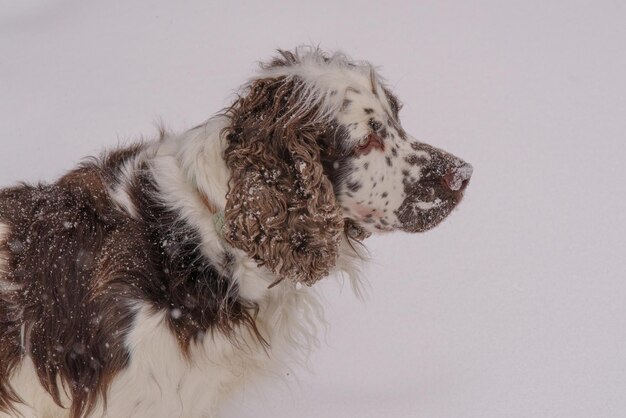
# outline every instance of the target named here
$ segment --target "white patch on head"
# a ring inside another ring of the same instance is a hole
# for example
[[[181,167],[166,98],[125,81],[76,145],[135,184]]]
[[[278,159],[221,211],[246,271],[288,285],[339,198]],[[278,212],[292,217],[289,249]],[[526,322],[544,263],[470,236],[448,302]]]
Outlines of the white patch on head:
[[[342,111],[344,100],[349,99],[349,87],[362,93],[368,89],[370,73],[375,71],[372,65],[364,61],[358,62],[352,60],[342,53],[338,52],[328,56],[318,49],[313,47],[302,46],[295,51],[299,61],[293,65],[272,67],[260,70],[259,77],[284,77],[288,79],[296,77],[304,82],[302,93],[303,100],[300,106],[304,111],[315,105],[320,105],[320,119],[332,120]]]

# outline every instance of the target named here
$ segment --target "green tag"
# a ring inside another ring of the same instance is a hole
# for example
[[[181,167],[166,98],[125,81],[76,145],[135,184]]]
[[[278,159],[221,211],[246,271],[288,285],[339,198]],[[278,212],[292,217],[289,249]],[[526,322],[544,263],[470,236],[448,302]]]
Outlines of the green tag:
[[[221,211],[213,215],[213,219],[215,228],[217,232],[221,235],[222,231],[222,229],[224,226],[224,213],[225,212]]]

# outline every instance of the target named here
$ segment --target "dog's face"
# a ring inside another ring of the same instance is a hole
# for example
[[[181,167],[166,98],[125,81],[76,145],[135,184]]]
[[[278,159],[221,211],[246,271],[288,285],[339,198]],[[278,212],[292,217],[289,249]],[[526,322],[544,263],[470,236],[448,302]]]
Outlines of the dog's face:
[[[280,56],[263,66],[263,73],[247,85],[238,99],[225,113],[231,123],[224,130],[228,145],[223,156],[231,173],[225,209],[223,234],[226,240],[280,277],[310,284],[329,274],[336,263],[344,231],[349,238],[361,239],[370,233],[397,230],[412,232],[426,231],[441,222],[459,202],[472,173],[471,166],[450,154],[415,140],[405,133],[399,121],[399,103],[379,79],[371,65],[352,61],[340,54],[329,56],[314,48],[303,53],[280,51]]]
[[[472,166],[446,152],[415,140],[402,129],[399,118],[400,105],[398,99],[378,81],[372,72],[368,80],[365,76],[346,78],[343,103],[335,118],[337,125],[330,136],[322,141],[325,151],[324,166],[332,180],[336,196],[345,216],[353,220],[370,232],[381,232],[399,229],[408,232],[421,232],[432,228],[442,221],[460,201],[472,173]]]

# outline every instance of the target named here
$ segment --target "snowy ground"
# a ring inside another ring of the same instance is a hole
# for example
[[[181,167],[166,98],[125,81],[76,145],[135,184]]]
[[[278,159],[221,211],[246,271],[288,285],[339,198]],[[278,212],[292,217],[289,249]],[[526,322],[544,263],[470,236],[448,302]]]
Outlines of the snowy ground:
[[[229,103],[234,89],[250,75],[257,60],[270,56],[274,47],[290,48],[300,43],[318,43],[326,49],[339,48],[377,64],[406,105],[401,115],[406,129],[414,135],[453,152],[474,164],[475,174],[462,207],[441,227],[421,236],[392,235],[369,240],[374,261],[369,268],[370,296],[362,303],[330,280],[321,286],[327,298],[330,329],[321,349],[311,358],[311,372],[298,370],[299,383],[276,383],[274,389],[249,391],[222,415],[226,418],[523,417],[623,417],[626,413],[626,156],[626,5],[617,1],[327,1],[170,1],[0,0],[0,183],[54,178],[82,157],[141,135],[155,134],[154,121],[162,120],[175,131],[191,127]]]

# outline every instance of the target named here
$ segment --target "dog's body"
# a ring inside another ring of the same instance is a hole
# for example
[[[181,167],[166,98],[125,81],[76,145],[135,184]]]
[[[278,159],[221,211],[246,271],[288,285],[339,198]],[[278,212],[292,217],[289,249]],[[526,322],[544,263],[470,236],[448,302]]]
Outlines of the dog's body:
[[[399,125],[397,99],[382,85],[371,65],[351,62],[340,53],[329,57],[318,50],[283,54],[268,64],[227,111],[178,136],[162,133],[160,140],[110,152],[99,160],[89,161],[51,185],[21,186],[0,191],[0,416],[51,417],[214,417],[220,399],[245,380],[288,367],[288,362],[315,346],[315,324],[321,320],[321,308],[310,285],[332,273],[343,272],[356,284],[360,255],[354,243],[374,232],[400,229],[414,233],[434,227],[459,203],[472,169],[457,158],[409,138]]]

